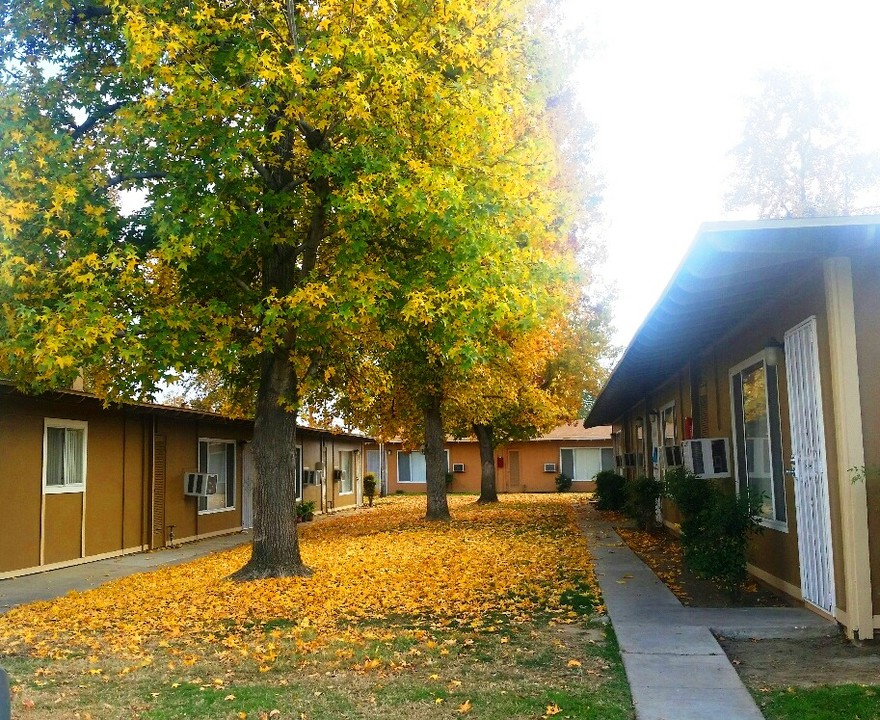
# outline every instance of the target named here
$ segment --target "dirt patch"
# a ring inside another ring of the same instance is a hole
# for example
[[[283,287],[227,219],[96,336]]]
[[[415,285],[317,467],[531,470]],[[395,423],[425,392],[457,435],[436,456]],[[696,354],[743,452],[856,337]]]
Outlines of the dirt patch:
[[[738,640],[719,638],[720,643],[745,683],[756,690],[776,689],[792,687],[811,687],[844,684],[880,684],[880,642],[850,642],[841,637],[807,638],[792,640]]]
[[[623,540],[654,572],[670,589],[684,605],[695,607],[762,607],[787,606],[787,602],[769,589],[754,582],[749,582],[737,597],[733,598],[710,581],[699,578],[684,566],[682,546],[679,539],[663,528],[647,531],[636,529],[631,522],[616,514],[603,513],[603,518],[612,521],[615,530]]]

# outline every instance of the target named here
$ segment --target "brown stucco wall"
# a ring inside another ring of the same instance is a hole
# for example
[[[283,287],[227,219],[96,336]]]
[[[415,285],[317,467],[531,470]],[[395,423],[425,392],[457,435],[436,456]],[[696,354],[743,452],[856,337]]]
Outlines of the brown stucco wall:
[[[833,399],[831,394],[827,318],[822,267],[818,261],[810,271],[793,280],[791,285],[779,299],[764,306],[760,315],[744,317],[740,326],[691,361],[691,366],[683,369],[649,394],[651,408],[661,408],[674,399],[676,406],[676,433],[679,441],[684,437],[684,417],[693,417],[695,436],[700,436],[700,426],[692,398],[692,387],[700,377],[705,381],[708,429],[707,437],[727,437],[733,448],[729,370],[762,351],[771,337],[781,341],[786,331],[812,316],[816,316],[828,469],[836,584],[838,606],[845,610],[846,604],[843,574],[836,451],[833,427]],[[768,574],[795,587],[801,586],[797,540],[797,526],[793,478],[785,474],[785,493],[787,527],[785,531],[768,528],[752,539],[749,561]],[[860,350],[860,366],[878,367],[880,360],[880,342],[874,324],[880,310],[880,286],[876,282],[878,266],[862,266],[859,271],[874,284],[875,295],[867,293],[861,304],[857,303],[857,322],[865,326],[856,332],[872,337]],[[783,465],[788,469],[791,453],[786,376],[784,362],[778,369]],[[642,403],[627,412],[619,421],[628,431],[627,446],[630,452],[639,451],[631,429],[636,416],[646,417]],[[874,428],[880,429],[880,408],[873,404],[869,412],[863,413]],[[872,519],[872,542],[880,546],[880,521],[875,513]],[[663,504],[666,519],[676,523],[678,515],[668,502]],[[880,468],[880,440],[871,445],[874,461]],[[874,566],[880,574],[880,547],[874,557]],[[880,487],[871,486],[876,501],[880,501]],[[866,436],[878,437],[877,431],[871,433],[866,425]],[[861,362],[862,352],[866,363]]]
[[[47,494],[45,500],[44,531],[44,563],[49,564],[77,559],[81,558],[82,520],[82,510],[83,494],[79,493]]]
[[[0,397],[0,479],[0,490],[3,500],[0,507],[0,572],[39,565],[42,467],[43,414],[9,397]]]
[[[0,572],[31,571],[40,566],[40,548],[43,544],[43,565],[71,561],[140,548],[150,543],[152,532],[152,446],[153,422],[157,433],[165,435],[168,445],[166,508],[166,527],[174,523],[177,538],[237,529],[241,523],[241,452],[237,452],[236,507],[233,511],[196,516],[196,499],[183,497],[182,480],[184,471],[197,468],[197,438],[247,439],[251,433],[249,424],[207,420],[194,416],[172,416],[166,411],[155,411],[142,407],[104,408],[95,397],[73,393],[62,393],[31,397],[14,392],[9,386],[0,386],[0,491],[4,500],[0,507]],[[85,493],[50,493],[43,496],[42,481],[44,418],[87,422],[87,466]],[[154,539],[156,547],[163,545],[168,536],[160,531]],[[85,552],[81,549],[84,526]]]
[[[38,567],[40,563],[41,526],[45,565],[82,558],[83,498],[85,502],[85,557],[141,546],[143,505],[142,486],[143,429],[139,418],[129,417],[124,409],[103,409],[95,399],[60,396],[26,397],[6,393],[0,399],[4,409],[0,416],[0,457],[4,458],[0,479],[0,489],[5,501],[0,508],[0,522],[5,529],[0,544],[0,572]],[[41,510],[44,418],[83,421],[87,423],[87,468],[85,498],[79,493],[46,494],[42,515]]]
[[[250,429],[233,424],[188,418],[158,417],[155,432],[166,437],[167,449],[166,467],[167,477],[165,497],[166,543],[170,526],[174,525],[174,538],[181,539],[238,529],[241,525],[242,460],[242,442],[251,438]],[[200,439],[232,440],[239,441],[236,445],[236,500],[234,509],[203,513],[198,513],[198,498],[183,495],[183,477],[186,472],[198,470],[198,443]]]
[[[835,518],[839,518],[839,497],[837,491],[836,460],[833,427],[833,401],[830,383],[830,359],[828,354],[827,321],[822,267],[817,265],[793,284],[781,299],[766,306],[760,316],[745,319],[742,326],[714,348],[713,356],[715,366],[712,370],[716,379],[716,419],[719,436],[732,437],[729,369],[762,351],[771,336],[781,341],[786,331],[812,316],[816,315],[821,374],[833,540],[835,548],[835,576],[839,606],[845,607],[843,580],[842,556],[840,552],[841,528]],[[786,472],[785,489],[787,532],[768,527],[751,542],[750,560],[756,567],[796,587],[801,587],[797,540],[797,524],[793,478]],[[789,468],[791,449],[786,371],[784,362],[778,368],[778,379],[784,468]]]
[[[861,409],[864,438],[865,466],[868,470],[866,482],[868,509],[869,539],[873,593],[873,614],[880,615],[880,392],[880,325],[880,258],[869,255],[853,259],[853,286],[857,344],[857,354],[861,391]]]
[[[126,435],[124,431],[125,418],[120,412],[92,414],[88,420],[88,475],[86,486],[85,556],[95,555],[122,549],[124,476],[124,456]],[[47,521],[50,516],[49,507],[47,503]]]

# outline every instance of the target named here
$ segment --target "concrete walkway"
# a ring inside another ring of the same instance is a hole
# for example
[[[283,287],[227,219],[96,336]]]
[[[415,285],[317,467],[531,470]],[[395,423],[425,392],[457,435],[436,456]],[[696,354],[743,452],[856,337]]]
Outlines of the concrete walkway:
[[[779,638],[835,635],[837,626],[802,608],[746,608],[720,609],[684,607],[666,586],[621,540],[608,523],[589,513],[581,520],[581,529],[588,538],[604,600],[618,640],[638,720],[760,720],[764,717],[711,632],[729,637]]]
[[[62,596],[71,591],[82,591],[94,588],[113,579],[151,570],[163,566],[178,564],[217,552],[252,542],[250,530],[191,542],[171,548],[135,553],[119,557],[83,563],[65,568],[0,580],[0,615],[15,606]],[[315,515],[313,523],[319,524],[336,518],[370,510],[366,507],[356,508],[346,508],[328,513]]]
[[[136,553],[8,579],[0,580],[0,615],[15,606],[41,600],[49,600],[66,594],[71,591],[82,591],[94,588],[113,579],[151,570],[159,567],[181,563],[216,552],[252,542],[250,532],[241,532],[192,542],[172,548]]]

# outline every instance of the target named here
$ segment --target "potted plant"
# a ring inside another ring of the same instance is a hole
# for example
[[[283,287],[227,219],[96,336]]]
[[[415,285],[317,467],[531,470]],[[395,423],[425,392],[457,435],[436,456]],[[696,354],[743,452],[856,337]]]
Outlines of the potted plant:
[[[372,473],[368,473],[364,476],[363,483],[363,494],[367,497],[370,508],[373,506],[373,501],[377,485],[377,481],[375,475]]]
[[[315,502],[310,500],[308,501],[302,501],[296,504],[296,508],[297,522],[306,522],[311,521],[314,517]]]

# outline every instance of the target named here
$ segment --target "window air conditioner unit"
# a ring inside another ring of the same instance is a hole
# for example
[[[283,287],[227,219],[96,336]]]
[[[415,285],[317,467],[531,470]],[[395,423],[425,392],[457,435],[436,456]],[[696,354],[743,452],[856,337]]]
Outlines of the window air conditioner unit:
[[[204,497],[216,493],[218,478],[217,474],[202,473],[196,472],[189,472],[184,474],[184,495],[191,496]]]
[[[680,446],[664,446],[664,455],[665,465],[667,468],[680,466],[683,464],[682,459],[682,451]]]
[[[544,463],[543,468],[543,472],[548,473],[555,473],[556,471],[556,464],[554,463]]]
[[[465,463],[452,463],[452,473],[465,473]]]
[[[686,469],[701,478],[707,479],[731,477],[729,458],[729,443],[727,438],[704,438],[684,441],[682,446],[684,463]]]

